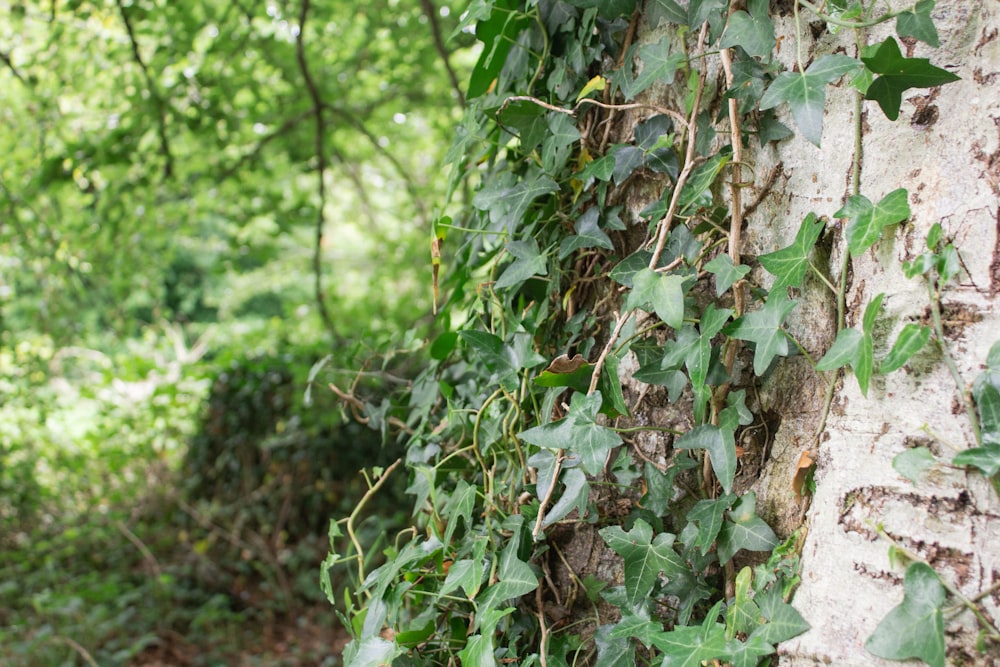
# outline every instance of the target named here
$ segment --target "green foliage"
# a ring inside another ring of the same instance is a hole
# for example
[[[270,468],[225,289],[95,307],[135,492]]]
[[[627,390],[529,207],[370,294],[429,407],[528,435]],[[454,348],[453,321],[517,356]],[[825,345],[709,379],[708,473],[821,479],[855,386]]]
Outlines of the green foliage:
[[[755,283],[754,267],[726,248],[736,222],[723,191],[734,162],[733,136],[757,133],[762,143],[789,135],[771,111],[787,103],[801,135],[816,146],[821,140],[827,87],[849,74],[854,87],[886,107],[894,91],[940,83],[922,63],[894,60],[879,47],[861,59],[832,54],[783,73],[772,63],[776,40],[769,2],[753,0],[730,14],[725,0],[655,1],[633,19],[634,2],[473,2],[462,25],[474,29],[483,49],[470,78],[467,107],[450,152],[449,197],[438,206],[433,245],[440,311],[427,365],[395,403],[409,408],[398,414],[414,526],[388,539],[384,563],[370,569],[376,553],[354,538],[353,521],[389,470],[375,472],[367,495],[349,516],[333,521],[323,581],[329,598],[345,600],[345,623],[354,638],[345,653],[346,664],[577,664],[632,664],[638,660],[673,665],[756,665],[809,626],[787,601],[797,582],[795,540],[782,542],[760,515],[739,462],[741,434],[764,420],[752,389],[776,362],[800,347],[785,328],[810,271],[843,304],[846,287],[833,285],[822,253],[815,253],[827,218],[807,215],[791,245],[758,259],[775,278],[770,291]],[[849,219],[842,235],[830,224],[829,242],[843,245],[841,275],[893,225],[909,218],[906,190],[900,189],[874,204],[857,191],[834,216]],[[876,370],[874,333],[884,294],[870,302],[858,330],[838,325],[838,337],[816,370],[852,367],[865,393]],[[573,571],[561,549],[582,534],[598,535],[622,563],[622,578],[603,582]],[[706,53],[729,48],[740,133],[717,117],[703,76]],[[679,433],[631,419],[629,405],[656,391],[685,415]],[[929,329],[905,325],[879,370],[899,370],[930,338]],[[666,432],[661,461],[640,461],[628,433],[645,429]],[[921,3],[897,27],[930,38],[926,23],[932,5]],[[617,370],[632,352],[640,365],[632,379],[648,385],[636,395],[622,387]],[[650,203],[629,226],[621,205],[637,184]],[[671,33],[645,41],[630,20],[675,24]],[[328,574],[339,565],[357,571],[356,580],[339,595]],[[840,21],[889,21],[900,14],[873,16],[836,4]],[[611,117],[622,106],[642,114],[632,127],[617,127]],[[665,109],[629,105],[649,98],[680,101]],[[748,551],[771,554],[758,568],[744,567]],[[616,622],[608,623],[598,599],[617,608]]]

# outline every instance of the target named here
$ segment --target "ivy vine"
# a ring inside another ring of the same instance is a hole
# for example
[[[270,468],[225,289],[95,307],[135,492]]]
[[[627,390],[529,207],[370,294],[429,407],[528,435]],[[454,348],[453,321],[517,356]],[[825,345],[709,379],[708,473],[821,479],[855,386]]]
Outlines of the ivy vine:
[[[929,0],[879,14],[872,3],[843,0],[789,2],[798,34],[796,65],[787,72],[776,59],[775,10],[767,0],[691,0],[685,7],[673,0],[474,0],[460,29],[473,30],[484,46],[469,83],[466,110],[449,155],[451,204],[434,225],[432,251],[439,334],[428,344],[429,363],[396,406],[365,406],[373,426],[394,423],[407,440],[405,462],[370,477],[372,494],[396,468],[408,471],[415,526],[384,545],[382,564],[368,571],[378,555],[358,540],[355,523],[367,496],[351,516],[331,523],[332,552],[324,565],[323,586],[333,602],[328,569],[346,563],[358,569],[354,589],[343,591],[344,621],[355,637],[344,653],[345,664],[556,665],[703,664],[757,665],[808,626],[792,605],[801,535],[782,542],[756,512],[754,492],[735,492],[740,433],[763,424],[753,399],[756,382],[780,358],[797,352],[809,359],[827,387],[826,412],[839,374],[849,367],[864,394],[873,376],[897,370],[930,341],[944,345],[940,325],[906,324],[885,357],[876,360],[873,333],[884,295],[870,299],[858,329],[845,326],[849,263],[877,243],[886,229],[911,217],[905,188],[875,199],[862,194],[856,165],[851,195],[831,217],[845,222],[840,234],[825,215],[809,214],[790,245],[747,264],[741,254],[743,220],[758,202],[743,199],[753,175],[742,154],[747,143],[780,141],[792,134],[775,112],[787,105],[799,134],[819,146],[827,87],[846,79],[860,107],[868,100],[894,121],[907,88],[940,86],[958,78],[924,59],[903,57],[896,36],[868,44],[867,28],[894,20],[897,36],[939,45]],[[942,579],[919,561],[907,569],[904,604],[886,619],[867,644],[873,654],[943,664]],[[973,466],[995,481],[1000,463],[1000,348],[995,348],[987,374],[964,399],[978,446],[958,455],[952,464]],[[829,350],[815,361],[784,326],[808,275],[837,305],[837,336]],[[617,583],[576,574],[554,535],[591,525],[624,568]],[[633,378],[689,413],[680,424],[652,426],[627,421],[633,410],[619,380],[619,366],[632,358],[639,364]],[[833,30],[853,30],[858,56],[829,55],[805,62],[800,12],[811,12]],[[940,306],[939,287],[957,274],[953,250],[936,226],[924,255],[906,270],[927,280],[931,303]],[[631,439],[641,430],[658,433],[668,454],[652,460]],[[841,266],[832,267],[815,251],[818,243],[843,244]],[[562,591],[550,580],[554,562],[570,573],[572,587]],[[937,462],[923,451],[900,465],[918,472]],[[920,618],[920,632],[898,633],[899,619]],[[709,70],[722,66],[724,85],[709,82]],[[634,218],[636,197],[649,203]],[[997,631],[984,619],[984,632],[994,640]],[[737,555],[764,551],[755,561]]]

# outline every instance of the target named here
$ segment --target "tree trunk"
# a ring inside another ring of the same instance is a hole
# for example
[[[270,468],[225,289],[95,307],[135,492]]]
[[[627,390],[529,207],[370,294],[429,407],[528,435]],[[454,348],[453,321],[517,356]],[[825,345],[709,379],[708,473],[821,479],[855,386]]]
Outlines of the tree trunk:
[[[750,258],[790,245],[803,218],[811,212],[831,219],[852,192],[854,160],[860,165],[860,191],[874,203],[897,188],[907,188],[911,216],[904,224],[889,226],[875,247],[853,259],[847,276],[846,325],[860,328],[864,308],[881,292],[886,297],[873,334],[876,359],[883,355],[906,323],[933,324],[926,282],[904,276],[901,263],[917,259],[933,223],[939,223],[961,256],[961,272],[941,294],[946,349],[954,358],[963,385],[958,388],[940,352],[930,343],[902,370],[874,380],[866,398],[849,371],[836,382],[829,416],[823,414],[826,385],[803,355],[782,359],[762,381],[755,402],[765,419],[756,442],[746,442],[736,487],[756,490],[759,510],[782,538],[803,529],[802,582],[792,602],[812,626],[809,631],[779,647],[781,665],[886,665],[863,648],[878,624],[903,598],[902,567],[889,561],[890,541],[926,561],[969,599],[992,590],[979,601],[995,620],[1000,608],[1000,503],[984,476],[938,464],[915,485],[894,470],[894,456],[922,445],[943,463],[975,443],[961,396],[983,368],[991,345],[1000,339],[1000,203],[1000,4],[990,1],[942,0],[934,11],[941,49],[903,39],[908,57],[927,57],[960,75],[962,80],[944,87],[905,91],[899,120],[890,123],[874,103],[865,102],[860,119],[863,137],[859,156],[854,144],[855,96],[846,83],[828,89],[821,149],[800,136],[761,147],[753,140],[743,157],[754,185],[743,190],[742,205],[747,212],[741,254]],[[819,280],[808,279],[787,327],[815,360],[829,349],[836,332],[837,301]],[[826,54],[858,55],[849,29],[832,35],[820,20],[803,11],[803,53],[806,63]],[[645,424],[676,424],[680,413],[675,406],[658,407],[655,390],[630,378],[637,365],[626,359],[620,370],[628,398],[639,399],[634,421]],[[995,664],[974,649],[978,627],[968,611],[947,622],[948,657],[952,664]],[[566,549],[577,572],[613,571],[616,558],[589,530],[578,530]],[[771,3],[778,34],[778,56],[787,71],[796,67],[795,19],[788,3]],[[814,495],[800,499],[792,489],[803,451],[816,459]],[[827,251],[830,280],[838,281],[846,245],[839,230]],[[646,434],[632,443],[654,461],[667,451],[663,437]],[[891,22],[871,29],[869,44],[893,34]],[[721,67],[708,68],[718,90],[726,89]],[[636,214],[649,200],[636,192],[630,206]],[[635,37],[641,44],[660,38],[656,30]],[[751,277],[767,285],[768,275],[756,267]],[[619,128],[629,129],[636,118],[621,116]],[[787,106],[778,117],[794,128]]]

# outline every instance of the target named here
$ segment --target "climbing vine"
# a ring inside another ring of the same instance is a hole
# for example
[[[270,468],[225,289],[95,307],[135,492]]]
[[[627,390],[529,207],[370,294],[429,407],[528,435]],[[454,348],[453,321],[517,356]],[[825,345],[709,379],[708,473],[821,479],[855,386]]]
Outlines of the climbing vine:
[[[340,600],[326,573],[342,563],[357,569],[355,588],[343,592],[344,620],[355,638],[345,652],[345,664],[564,665],[703,664],[757,665],[809,626],[789,602],[797,583],[798,533],[782,543],[756,511],[756,496],[737,485],[745,434],[768,427],[755,394],[757,382],[781,357],[802,354],[828,388],[824,416],[843,370],[849,368],[865,394],[873,376],[900,369],[930,341],[944,342],[933,326],[906,324],[884,357],[876,360],[873,333],[884,295],[869,300],[858,328],[846,326],[849,264],[911,215],[905,188],[875,199],[861,192],[857,155],[852,189],[839,211],[807,215],[791,245],[747,262],[741,251],[744,222],[768,186],[743,156],[746,144],[780,141],[793,133],[780,119],[786,106],[800,135],[818,146],[822,139],[826,89],[847,82],[861,106],[874,101],[889,120],[898,117],[903,90],[947,84],[958,77],[924,59],[903,57],[897,37],[938,45],[931,0],[922,0],[897,11],[878,12],[869,3],[835,0],[787,3],[653,0],[642,7],[633,0],[475,0],[463,20],[484,45],[468,86],[467,109],[450,152],[450,203],[435,224],[431,243],[439,333],[428,343],[429,365],[413,382],[392,416],[407,442],[406,464],[372,472],[371,493],[399,467],[408,471],[415,526],[387,543],[380,565],[355,535],[358,512],[331,524],[332,552],[324,565],[323,583],[331,601]],[[995,478],[998,469],[997,362],[965,400],[976,432],[990,435],[954,461]],[[784,326],[805,289],[828,290],[837,312],[835,342],[816,359]],[[804,11],[856,37],[856,58],[842,53],[806,60],[801,15]],[[584,573],[564,547],[580,531],[590,531],[622,564],[618,573]],[[954,266],[939,230],[909,273],[927,277],[932,303]],[[778,4],[796,25],[796,61],[788,71],[775,57]],[[669,424],[639,423],[634,407],[656,393],[684,416]],[[927,656],[880,628],[868,645],[879,656]],[[869,44],[868,28],[893,21],[897,34]],[[627,362],[642,390],[623,389],[618,370]],[[907,600],[925,579],[926,571],[907,571]],[[636,443],[639,435],[653,436],[662,455],[651,456]],[[364,407],[379,424],[388,423],[390,406]],[[936,592],[920,602],[941,611]]]

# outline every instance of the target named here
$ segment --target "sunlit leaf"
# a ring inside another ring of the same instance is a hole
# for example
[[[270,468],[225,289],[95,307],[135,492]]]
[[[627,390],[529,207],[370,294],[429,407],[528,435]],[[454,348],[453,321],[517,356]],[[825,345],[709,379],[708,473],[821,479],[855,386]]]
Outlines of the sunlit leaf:
[[[856,257],[872,246],[880,237],[884,227],[907,220],[911,214],[908,202],[908,192],[901,188],[889,193],[874,206],[864,195],[852,195],[840,210],[833,215],[838,218],[848,218],[849,222],[845,233],[848,241],[848,248],[852,257]]]

